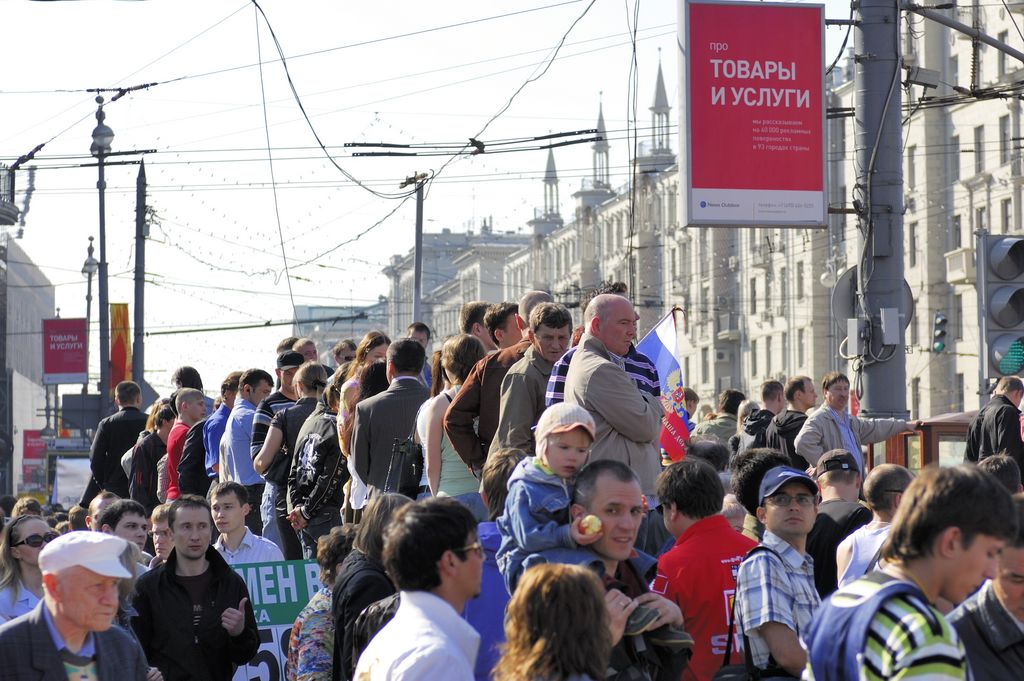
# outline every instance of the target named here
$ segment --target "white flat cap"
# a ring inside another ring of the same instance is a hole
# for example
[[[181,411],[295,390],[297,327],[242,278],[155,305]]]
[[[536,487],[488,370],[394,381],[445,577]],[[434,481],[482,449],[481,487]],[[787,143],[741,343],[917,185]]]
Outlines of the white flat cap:
[[[132,574],[121,564],[120,557],[127,545],[125,540],[115,536],[99,532],[87,531],[72,531],[59,537],[45,546],[38,556],[38,564],[41,572],[57,574],[67,568],[77,566],[83,567],[103,576],[119,578],[130,578]]]

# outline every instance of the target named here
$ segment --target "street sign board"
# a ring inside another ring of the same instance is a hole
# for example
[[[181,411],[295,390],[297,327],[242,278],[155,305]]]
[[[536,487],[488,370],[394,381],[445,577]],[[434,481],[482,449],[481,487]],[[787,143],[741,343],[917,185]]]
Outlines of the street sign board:
[[[688,226],[825,226],[827,217],[825,153],[824,4],[685,1],[684,35],[685,47],[682,53],[684,106],[681,139],[686,166],[686,193],[682,221]]]
[[[47,385],[85,383],[87,379],[87,335],[86,320],[82,318],[56,318],[42,320],[43,328],[42,352],[43,356],[43,383]]]

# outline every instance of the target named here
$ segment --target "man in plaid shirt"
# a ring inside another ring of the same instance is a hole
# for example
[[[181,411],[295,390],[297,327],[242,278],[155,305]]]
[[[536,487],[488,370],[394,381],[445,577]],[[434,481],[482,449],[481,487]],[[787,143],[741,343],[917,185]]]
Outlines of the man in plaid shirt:
[[[817,483],[805,473],[786,465],[769,469],[760,483],[757,518],[767,527],[761,544],[740,566],[736,584],[736,611],[737,631],[746,635],[754,665],[760,669],[762,679],[799,677],[807,663],[806,651],[801,647],[798,636],[810,623],[821,602],[814,581],[813,559],[806,553],[806,538],[814,524],[817,511]]]

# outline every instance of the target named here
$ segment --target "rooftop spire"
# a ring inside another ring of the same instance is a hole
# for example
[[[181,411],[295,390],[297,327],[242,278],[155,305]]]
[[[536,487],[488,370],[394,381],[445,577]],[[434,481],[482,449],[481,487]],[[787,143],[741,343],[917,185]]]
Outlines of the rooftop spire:
[[[597,136],[602,138],[594,143],[593,148],[594,151],[608,151],[609,147],[607,140],[607,136],[605,123],[603,115],[603,103],[600,98],[603,92],[599,92],[599,113],[597,123]]]
[[[670,109],[665,86],[660,57],[660,47],[659,50],[659,59],[656,83],[654,102],[650,110],[655,113],[668,113]]]
[[[549,148],[549,150],[544,178],[544,183],[557,183],[558,181],[555,163],[553,155],[553,150]]]

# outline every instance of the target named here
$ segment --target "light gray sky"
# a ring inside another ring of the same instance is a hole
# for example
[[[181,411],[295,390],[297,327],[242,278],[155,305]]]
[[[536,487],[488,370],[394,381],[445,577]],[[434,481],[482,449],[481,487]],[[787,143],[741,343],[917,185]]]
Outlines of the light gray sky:
[[[6,69],[0,92],[0,159],[8,163],[44,141],[21,244],[55,284],[61,316],[84,316],[85,281],[80,272],[89,237],[98,235],[96,168],[74,167],[87,162],[96,106],[87,88],[162,83],[107,104],[107,122],[116,134],[112,150],[155,149],[146,159],[150,203],[162,220],[147,245],[146,324],[151,331],[291,318],[290,288],[296,304],[362,304],[388,292],[380,269],[392,254],[406,252],[412,245],[415,202],[411,200],[356,242],[326,252],[380,221],[398,205],[351,183],[324,157],[293,97],[266,24],[249,2],[180,0],[96,2],[4,2]],[[343,169],[380,193],[395,193],[405,175],[442,167],[444,157],[352,159],[346,142],[460,143],[475,135],[544,62],[589,1],[517,0],[370,3],[329,0],[265,0],[261,4],[285,54],[294,85],[317,133]],[[512,104],[479,138],[486,142],[592,128],[602,100],[610,139],[612,184],[626,181],[632,24],[637,1],[597,0],[572,30],[546,74],[524,87]],[[457,158],[431,187],[425,204],[426,230],[463,230],[493,215],[495,230],[520,230],[542,202],[541,178],[546,150]],[[147,339],[147,380],[163,392],[176,365],[196,365],[210,389],[230,370],[272,366],[273,346],[289,329],[152,336]],[[655,76],[660,58],[673,108],[678,98],[675,1],[640,1],[636,26],[636,123],[641,141],[647,138]],[[107,235],[111,302],[132,302],[135,165],[108,168]],[[571,214],[571,194],[591,171],[590,145],[555,149],[564,216]],[[827,61],[831,61],[846,29],[829,28]],[[845,18],[849,10],[839,0],[829,0],[828,16]],[[267,149],[269,136],[276,185],[276,209]],[[18,203],[23,204],[28,174],[20,173]],[[94,300],[92,349],[98,346]],[[281,240],[291,275],[284,273]]]

